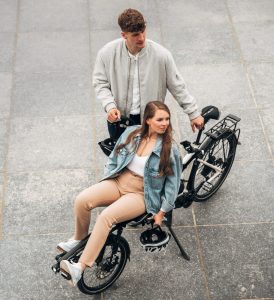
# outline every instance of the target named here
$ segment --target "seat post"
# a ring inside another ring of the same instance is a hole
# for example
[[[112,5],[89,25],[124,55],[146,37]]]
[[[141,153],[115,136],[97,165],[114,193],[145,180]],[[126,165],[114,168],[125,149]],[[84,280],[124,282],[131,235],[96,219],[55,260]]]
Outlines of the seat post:
[[[163,223],[165,223],[167,227],[174,239],[177,245],[178,246],[183,257],[185,259],[189,261],[190,259],[190,258],[183,248],[183,247],[177,237],[175,233],[172,228],[172,217],[173,211],[171,211],[166,214],[166,218],[167,220]]]

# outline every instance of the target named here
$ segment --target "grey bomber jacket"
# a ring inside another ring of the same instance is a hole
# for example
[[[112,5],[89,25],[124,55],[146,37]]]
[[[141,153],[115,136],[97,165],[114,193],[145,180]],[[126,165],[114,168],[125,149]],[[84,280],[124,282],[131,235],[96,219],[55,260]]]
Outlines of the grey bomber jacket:
[[[138,66],[139,84],[141,108],[141,116],[143,116],[144,108],[149,101],[158,100],[164,102],[166,96],[167,88],[191,120],[199,116],[195,99],[189,93],[182,77],[178,71],[172,56],[170,52],[162,46],[148,39],[147,38],[145,47],[139,53]],[[113,108],[118,108],[122,114],[128,116],[132,102],[132,85],[135,60],[130,58],[124,39],[120,38],[110,42],[103,47],[98,53],[95,64],[93,74],[93,84],[97,99],[102,102],[103,107],[106,112]]]

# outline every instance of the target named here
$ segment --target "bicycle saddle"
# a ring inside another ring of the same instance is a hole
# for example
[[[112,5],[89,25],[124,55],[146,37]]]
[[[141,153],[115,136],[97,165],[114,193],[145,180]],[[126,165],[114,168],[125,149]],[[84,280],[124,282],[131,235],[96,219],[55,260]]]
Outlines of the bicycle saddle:
[[[218,120],[220,116],[220,112],[218,108],[214,106],[210,105],[211,106],[207,106],[202,109],[202,113],[201,114],[204,119],[205,124],[206,123],[211,119],[213,119]]]

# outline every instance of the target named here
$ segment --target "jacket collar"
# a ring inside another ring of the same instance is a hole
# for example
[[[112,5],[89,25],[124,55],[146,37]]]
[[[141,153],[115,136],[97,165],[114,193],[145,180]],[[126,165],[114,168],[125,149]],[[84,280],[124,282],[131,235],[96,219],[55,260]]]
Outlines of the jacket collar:
[[[139,53],[138,57],[141,58],[146,53],[148,48],[148,43],[146,39],[146,43],[145,46]],[[122,44],[123,53],[129,57],[128,52],[128,50],[126,46],[126,42],[123,38],[122,40],[123,46]]]
[[[155,154],[160,157],[160,155],[162,147],[162,138],[163,137],[159,136],[158,135],[156,143],[153,150],[151,151]],[[136,140],[137,148],[139,144],[141,139],[141,135],[140,133],[138,134],[133,138],[136,139]]]

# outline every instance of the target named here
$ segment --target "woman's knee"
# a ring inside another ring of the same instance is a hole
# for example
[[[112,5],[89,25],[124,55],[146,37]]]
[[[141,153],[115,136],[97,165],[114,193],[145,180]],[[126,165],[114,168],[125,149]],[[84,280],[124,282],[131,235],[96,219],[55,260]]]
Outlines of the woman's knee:
[[[75,204],[74,202],[75,209],[79,209],[84,208],[84,209],[91,210],[93,208],[92,205],[92,198],[93,200],[92,194],[90,190],[86,189],[87,190],[84,190],[77,195],[75,199]]]
[[[107,227],[108,227],[109,230],[115,222],[115,221],[112,215],[110,214],[109,213],[107,209],[103,210],[98,216],[96,222],[100,223],[102,226]]]

